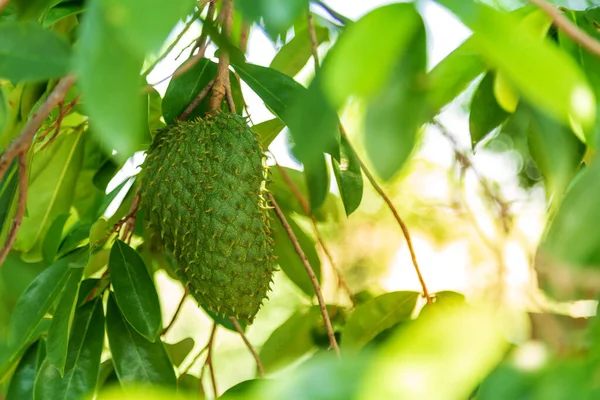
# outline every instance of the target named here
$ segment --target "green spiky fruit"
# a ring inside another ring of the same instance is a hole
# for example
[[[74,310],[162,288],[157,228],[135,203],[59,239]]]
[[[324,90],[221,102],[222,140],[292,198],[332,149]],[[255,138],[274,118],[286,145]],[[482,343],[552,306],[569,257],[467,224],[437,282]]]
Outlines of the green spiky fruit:
[[[151,225],[159,232],[165,245],[174,253],[181,278],[197,301],[211,311],[251,323],[265,298],[272,279],[273,267],[273,244],[269,227],[269,212],[265,198],[266,169],[263,152],[257,139],[242,117],[231,114],[219,113],[191,122],[182,122],[158,131],[143,166],[142,203]]]

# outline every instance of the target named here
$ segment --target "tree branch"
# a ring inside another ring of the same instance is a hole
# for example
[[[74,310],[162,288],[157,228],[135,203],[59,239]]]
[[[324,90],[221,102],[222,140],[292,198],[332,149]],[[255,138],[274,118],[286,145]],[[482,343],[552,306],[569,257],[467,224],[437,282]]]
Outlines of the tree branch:
[[[342,125],[339,126],[340,133],[346,140],[355,155],[357,161],[373,187],[382,198],[394,216],[401,229],[407,243],[413,265],[423,291],[423,295],[428,303],[432,303],[432,299],[425,282],[418,264],[410,233],[407,226],[401,217],[390,199],[358,155],[351,144],[349,139]]]
[[[272,194],[268,192],[268,196],[277,216],[293,244],[295,250],[302,262],[308,274],[316,293],[324,323],[328,334],[330,345],[330,349],[334,349],[339,359],[340,355],[340,352],[334,333],[320,286],[316,276],[294,233],[287,220]]]
[[[318,70],[320,65],[318,51],[318,42],[314,23],[312,15],[309,9],[307,17],[308,28],[311,40],[311,46],[312,54],[315,66],[315,71]]]
[[[257,365],[258,373],[261,378],[265,375],[263,367],[260,358],[258,354],[246,336],[243,330],[238,321],[235,317],[229,317],[234,326],[237,332],[239,333],[247,347],[251,353]]]
[[[27,156],[25,151],[18,154],[18,166],[19,188],[19,196],[18,200],[17,211],[7,239],[0,253],[0,267],[2,266],[15,241],[26,211],[28,181],[27,166]]]
[[[61,102],[76,79],[74,76],[68,76],[61,79],[46,99],[34,113],[20,133],[11,143],[0,157],[0,180],[3,177],[14,158],[21,154],[26,152],[30,146],[33,138],[42,124],[53,108]]]
[[[560,11],[557,7],[549,3],[545,0],[529,0],[529,2],[544,11],[554,22],[556,26],[572,39],[590,52],[600,58],[600,42],[595,39],[577,26],[564,15]]]
[[[209,104],[209,110],[216,111],[221,108],[221,103],[226,94],[227,88],[230,87],[229,70],[229,54],[225,48],[220,48],[218,69],[212,91],[212,95]],[[222,33],[226,38],[230,38],[231,34],[233,15],[233,0],[223,0],[222,7],[218,17],[222,20]]]
[[[177,118],[178,121],[182,121],[187,119],[191,114],[206,97],[210,91],[214,84],[214,80],[213,78],[192,101],[188,106]]]
[[[218,326],[216,322],[213,325],[213,326],[209,340],[206,346],[207,352],[207,357],[204,366],[208,366],[214,395],[215,400],[218,396],[218,392],[216,380],[214,372],[214,368],[212,360],[212,355],[215,336]],[[203,375],[201,371],[200,379]]]
[[[165,327],[161,333],[161,336],[166,334],[171,328],[174,324],[178,316],[182,309],[184,303],[187,298],[187,297],[189,293],[188,288],[186,285],[184,292],[184,293],[175,311],[171,320],[167,326]]]

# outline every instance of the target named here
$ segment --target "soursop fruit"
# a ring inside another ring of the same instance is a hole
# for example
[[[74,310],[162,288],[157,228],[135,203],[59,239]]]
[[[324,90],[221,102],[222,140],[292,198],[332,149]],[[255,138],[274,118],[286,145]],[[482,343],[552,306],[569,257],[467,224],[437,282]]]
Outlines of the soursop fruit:
[[[143,167],[141,206],[145,209],[151,226],[160,233],[163,242],[172,252],[177,262],[179,275],[197,301],[211,311],[251,323],[267,295],[274,270],[273,242],[269,226],[270,216],[265,194],[266,170],[264,154],[256,137],[242,117],[232,114],[218,113],[190,122],[181,122],[158,131],[148,151]]]

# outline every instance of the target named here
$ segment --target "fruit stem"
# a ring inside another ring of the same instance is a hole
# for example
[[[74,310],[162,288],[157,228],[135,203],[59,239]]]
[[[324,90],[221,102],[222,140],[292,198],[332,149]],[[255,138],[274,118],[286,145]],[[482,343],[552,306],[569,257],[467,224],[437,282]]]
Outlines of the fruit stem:
[[[220,48],[219,55],[219,61],[217,73],[215,78],[215,82],[212,89],[212,95],[210,99],[209,106],[209,111],[218,111],[221,107],[221,103],[227,92],[227,88],[230,88],[229,69],[229,52],[224,48]],[[222,22],[222,32],[225,38],[229,39],[231,35],[233,16],[233,0],[223,0],[222,8],[219,14],[219,18]]]

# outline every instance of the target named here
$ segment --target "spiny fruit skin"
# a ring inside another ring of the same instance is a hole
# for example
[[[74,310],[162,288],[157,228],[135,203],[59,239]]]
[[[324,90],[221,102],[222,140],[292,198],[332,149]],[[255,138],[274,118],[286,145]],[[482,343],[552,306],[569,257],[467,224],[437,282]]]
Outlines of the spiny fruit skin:
[[[211,311],[251,323],[259,309],[269,290],[274,268],[273,243],[269,226],[270,217],[265,196],[266,167],[263,163],[264,154],[256,137],[242,117],[233,114],[219,113],[191,122],[181,122],[158,131],[146,157],[143,168],[141,207],[145,209],[151,225],[160,233],[164,243],[174,254],[181,278],[197,301]]]

